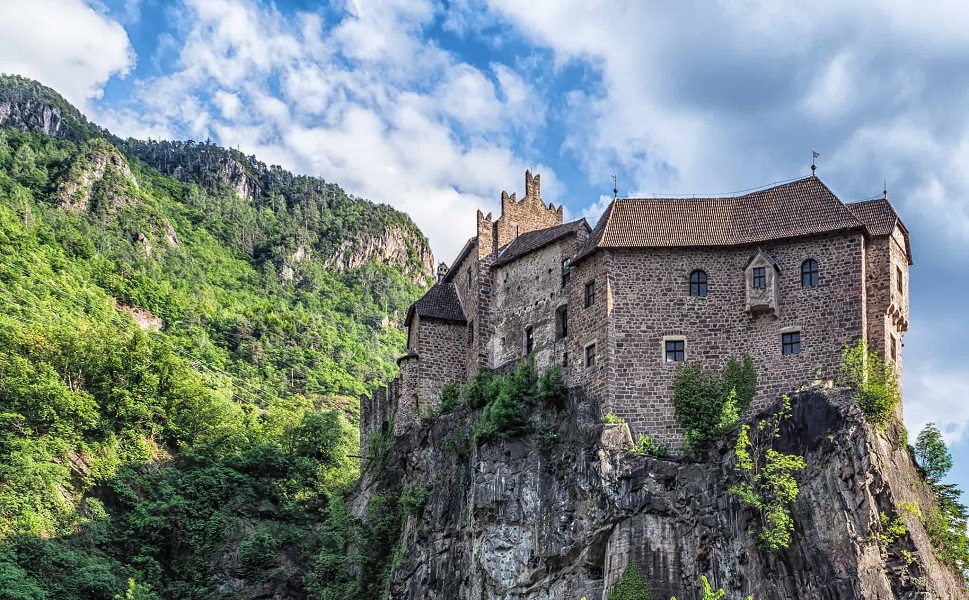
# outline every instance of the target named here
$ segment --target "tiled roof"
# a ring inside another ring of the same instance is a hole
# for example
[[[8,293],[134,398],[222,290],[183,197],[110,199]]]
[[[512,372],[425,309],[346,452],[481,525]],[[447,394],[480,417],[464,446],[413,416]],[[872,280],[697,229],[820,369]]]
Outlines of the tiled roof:
[[[887,236],[892,234],[896,225],[900,227],[904,235],[906,246],[906,251],[909,263],[912,264],[912,256],[907,229],[900,219],[889,201],[885,198],[846,204],[846,206],[865,226],[866,230],[870,236]]]
[[[898,216],[887,199],[877,199],[847,204],[846,206],[865,226],[869,234],[873,236],[891,235],[898,220]]]
[[[813,176],[737,197],[699,198],[617,199],[602,217],[579,256],[587,255],[597,248],[679,247],[747,245],[774,240],[812,235],[848,229],[861,228],[862,224],[820,180]]]
[[[438,283],[432,287],[418,300],[411,306],[404,324],[408,327],[415,313],[420,317],[441,319],[456,322],[465,323],[466,319],[455,285],[451,283]]]
[[[559,239],[577,232],[583,229],[589,231],[588,225],[584,219],[522,234],[504,248],[492,266],[498,266],[509,263],[525,255],[543,247]]]

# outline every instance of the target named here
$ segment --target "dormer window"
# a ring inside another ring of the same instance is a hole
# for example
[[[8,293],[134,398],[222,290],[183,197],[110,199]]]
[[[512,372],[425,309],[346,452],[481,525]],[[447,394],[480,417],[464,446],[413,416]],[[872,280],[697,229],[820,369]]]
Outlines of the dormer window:
[[[817,287],[819,279],[819,269],[817,261],[813,259],[809,259],[802,263],[801,271],[802,287]]]
[[[705,271],[699,270],[691,272],[690,279],[690,295],[694,297],[707,297],[707,275]]]
[[[755,267],[753,270],[753,287],[756,289],[766,289],[766,267]]]

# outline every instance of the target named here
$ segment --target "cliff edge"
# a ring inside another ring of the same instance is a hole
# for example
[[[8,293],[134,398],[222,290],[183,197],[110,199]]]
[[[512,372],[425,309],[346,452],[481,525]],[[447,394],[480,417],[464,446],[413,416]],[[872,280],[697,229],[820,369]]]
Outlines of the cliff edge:
[[[801,490],[792,508],[795,528],[790,546],[776,554],[759,549],[749,533],[755,518],[728,490],[737,480],[733,450],[738,432],[725,436],[702,461],[642,457],[629,451],[631,440],[624,425],[603,425],[598,405],[573,391],[563,412],[532,409],[530,434],[506,441],[477,446],[469,441],[475,414],[465,409],[436,418],[410,434],[396,438],[392,455],[366,468],[350,505],[354,513],[365,518],[369,499],[397,490],[425,490],[423,499],[403,523],[389,575],[389,598],[459,599],[505,598],[518,600],[604,598],[613,584],[631,562],[651,584],[654,598],[698,599],[699,577],[705,575],[731,599],[752,595],[755,600],[830,600],[908,598],[969,598],[962,578],[937,559],[920,517],[933,509],[934,497],[920,474],[898,424],[881,431],[870,425],[853,400],[851,391],[816,387],[792,395],[792,417],[783,423],[775,449],[804,457],[807,467],[796,476]],[[905,524],[890,534],[888,523]]]

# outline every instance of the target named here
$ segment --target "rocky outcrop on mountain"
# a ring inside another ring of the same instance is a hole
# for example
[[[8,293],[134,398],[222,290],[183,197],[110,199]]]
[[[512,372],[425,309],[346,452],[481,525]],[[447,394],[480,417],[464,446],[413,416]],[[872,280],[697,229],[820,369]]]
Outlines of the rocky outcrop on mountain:
[[[757,600],[845,600],[967,598],[965,583],[934,556],[932,546],[913,506],[927,512],[934,503],[907,448],[900,441],[900,425],[881,431],[870,426],[847,391],[815,388],[793,395],[793,416],[782,427],[776,449],[804,457],[808,467],[798,475],[800,493],[792,509],[796,529],[790,546],[776,555],[759,549],[749,533],[755,517],[727,490],[737,481],[733,451],[736,434],[722,441],[704,461],[642,457],[629,452],[627,436],[602,422],[599,407],[574,393],[569,410],[560,415],[532,414],[534,435],[476,448],[467,441],[473,414],[447,414],[416,432],[396,439],[392,476],[364,472],[353,507],[362,516],[369,498],[391,485],[423,486],[431,492],[421,513],[406,519],[387,597],[403,599],[602,599],[630,562],[652,583],[653,598],[698,599],[699,577],[705,575],[731,599],[752,595]],[[883,518],[904,520],[905,533],[895,538],[883,536]]]
[[[46,103],[29,100],[25,101],[23,105],[17,105],[12,102],[0,100],[0,127],[9,127],[24,131],[36,131],[54,137],[60,133],[62,121],[61,110],[57,107]]]
[[[108,214],[135,200],[134,190],[139,186],[126,160],[113,146],[102,140],[97,140],[87,145],[77,158],[68,175],[61,183],[58,189],[58,202],[61,207],[70,210],[88,210],[91,206],[92,195],[100,200],[98,208]],[[97,187],[101,193],[94,196]]]
[[[323,261],[329,267],[345,270],[356,268],[373,261],[396,266],[410,266],[406,274],[422,287],[429,284],[428,275],[433,272],[434,258],[429,246],[425,240],[402,227],[391,227],[357,239],[345,240],[330,257]]]

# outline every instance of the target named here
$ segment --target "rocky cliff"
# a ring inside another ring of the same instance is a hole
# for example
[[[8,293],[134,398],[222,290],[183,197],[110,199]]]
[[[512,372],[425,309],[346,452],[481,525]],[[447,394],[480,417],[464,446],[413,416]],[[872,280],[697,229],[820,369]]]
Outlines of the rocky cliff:
[[[531,418],[535,434],[476,448],[467,441],[474,414],[451,413],[396,441],[394,458],[384,470],[367,469],[358,485],[353,509],[362,516],[369,498],[394,486],[423,486],[431,492],[422,511],[405,521],[389,586],[389,598],[468,599],[503,598],[520,600],[602,598],[631,561],[651,583],[655,599],[699,599],[699,577],[705,575],[731,599],[753,595],[755,600],[832,600],[904,598],[967,598],[964,582],[936,559],[923,526],[911,507],[928,512],[934,502],[895,426],[882,432],[870,426],[846,391],[813,388],[792,396],[793,416],[783,425],[776,449],[805,457],[807,468],[798,475],[800,493],[793,508],[795,530],[791,546],[775,555],[758,549],[749,533],[754,517],[727,491],[736,481],[732,449],[737,433],[722,441],[703,462],[643,457],[630,453],[625,425],[602,425],[598,406],[573,394],[569,409],[558,415],[535,413]],[[901,518],[906,531],[897,537],[884,535],[883,519]]]

